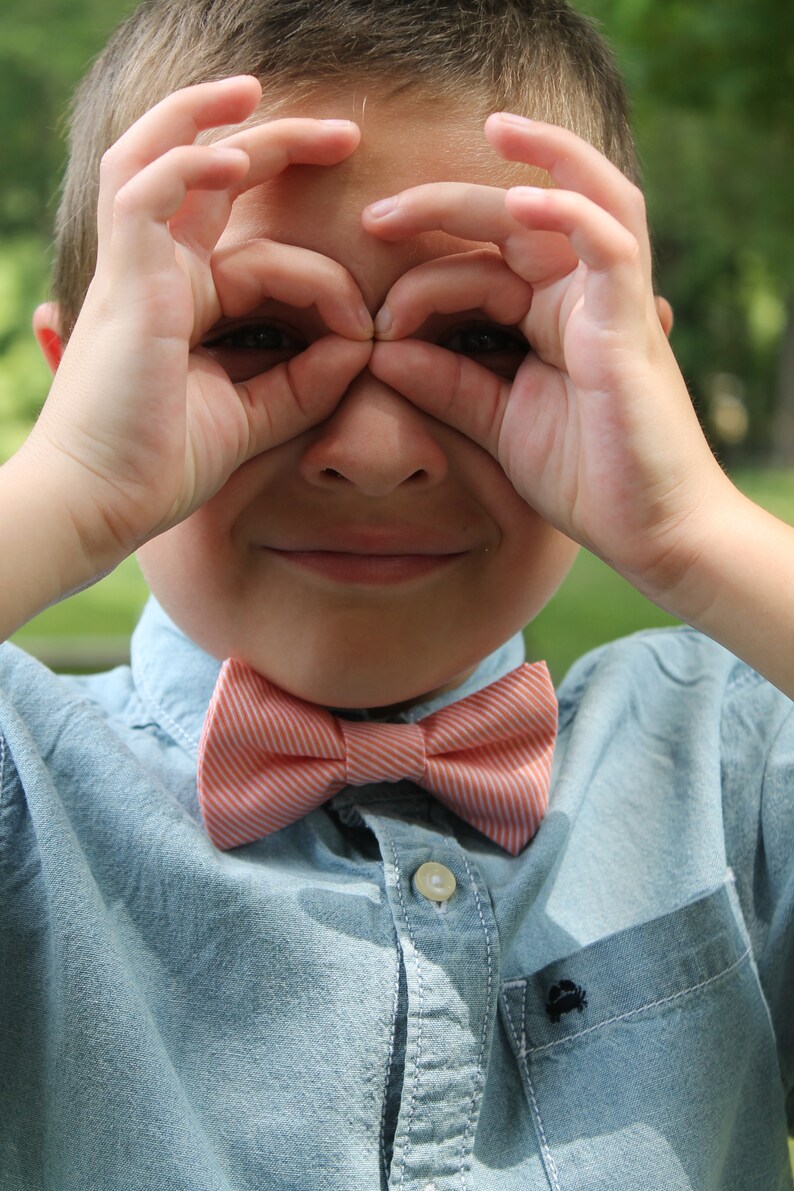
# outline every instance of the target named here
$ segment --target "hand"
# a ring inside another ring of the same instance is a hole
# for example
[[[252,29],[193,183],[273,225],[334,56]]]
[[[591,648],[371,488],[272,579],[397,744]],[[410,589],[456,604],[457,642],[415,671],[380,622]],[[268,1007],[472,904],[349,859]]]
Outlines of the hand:
[[[289,118],[246,128],[213,145],[195,143],[202,130],[239,123],[253,113],[262,94],[257,80],[245,76],[180,90],[152,109],[127,131],[103,158],[98,214],[97,270],[41,417],[24,451],[55,488],[54,475],[85,553],[102,570],[186,516],[212,496],[244,461],[325,419],[370,356],[372,324],[355,283],[342,267],[309,251],[261,242],[242,250],[214,253],[238,194],[273,178],[293,162],[332,165],[353,153],[360,136],[355,124]],[[234,383],[202,342],[219,319],[238,316],[271,297],[298,306],[315,305],[329,334],[266,373]]]
[[[379,203],[363,212],[364,227],[378,237],[394,241],[436,228],[469,241],[491,242],[500,250],[440,259],[417,268],[396,282],[376,321],[377,343],[369,366],[373,373],[423,409],[477,441],[499,461],[519,493],[553,525],[597,553],[658,602],[668,605],[707,538],[710,510],[719,493],[733,490],[710,453],[665,335],[652,289],[649,239],[641,193],[593,147],[564,129],[505,115],[489,118],[485,135],[501,156],[547,170],[554,188],[508,190],[464,184],[430,184],[402,192],[385,213]],[[431,313],[471,310],[518,328],[530,346],[512,378],[499,375],[479,363],[426,343],[407,340]]]

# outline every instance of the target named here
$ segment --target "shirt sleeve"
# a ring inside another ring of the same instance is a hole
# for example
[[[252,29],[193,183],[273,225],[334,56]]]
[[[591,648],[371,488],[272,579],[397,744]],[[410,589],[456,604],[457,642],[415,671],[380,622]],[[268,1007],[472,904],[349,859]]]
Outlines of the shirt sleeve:
[[[794,703],[755,673],[738,663],[726,693],[722,730],[722,777],[727,855],[734,874],[758,970],[777,1039],[782,1079],[786,1094],[790,1132],[794,1132],[794,942]]]

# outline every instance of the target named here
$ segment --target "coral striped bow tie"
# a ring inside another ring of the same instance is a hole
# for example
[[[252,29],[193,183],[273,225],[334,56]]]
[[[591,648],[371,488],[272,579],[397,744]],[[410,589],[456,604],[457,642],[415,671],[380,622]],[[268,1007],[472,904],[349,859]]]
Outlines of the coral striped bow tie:
[[[432,793],[447,807],[515,856],[535,833],[546,811],[557,720],[557,702],[545,662],[525,664],[491,685],[412,724],[349,721],[288,694],[236,660],[229,660],[223,665],[204,724],[199,750],[199,800],[208,835],[220,849],[229,849],[270,834],[314,810],[343,787],[408,779]]]

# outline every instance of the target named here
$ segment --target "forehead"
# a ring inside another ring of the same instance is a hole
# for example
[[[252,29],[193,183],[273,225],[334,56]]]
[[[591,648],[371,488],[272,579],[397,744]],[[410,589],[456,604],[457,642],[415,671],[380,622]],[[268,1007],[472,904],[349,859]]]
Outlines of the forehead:
[[[368,302],[378,302],[403,272],[423,261],[480,246],[439,232],[425,233],[401,244],[384,243],[363,231],[360,213],[367,204],[417,185],[436,182],[464,182],[501,187],[528,181],[528,167],[500,160],[484,138],[483,126],[488,110],[482,103],[444,101],[418,93],[389,97],[361,90],[318,93],[296,104],[284,99],[267,104],[266,119],[296,116],[353,119],[361,129],[361,142],[350,159],[331,167],[293,166],[273,181],[248,192],[237,201],[221,244],[235,246],[259,238],[270,238],[316,251],[339,262],[350,271]]]

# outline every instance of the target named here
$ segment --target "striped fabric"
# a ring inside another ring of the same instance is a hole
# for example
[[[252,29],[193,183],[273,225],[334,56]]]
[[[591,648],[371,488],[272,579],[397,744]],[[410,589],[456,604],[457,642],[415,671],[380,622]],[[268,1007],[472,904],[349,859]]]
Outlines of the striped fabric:
[[[414,724],[350,722],[288,694],[236,660],[229,660],[223,665],[204,724],[199,750],[198,776],[200,805],[208,835],[223,851],[271,834],[315,809],[343,787],[407,779],[433,793],[442,803],[512,854],[517,854],[535,833],[546,811],[557,720],[557,702],[545,662],[524,665],[486,688],[436,712]]]

